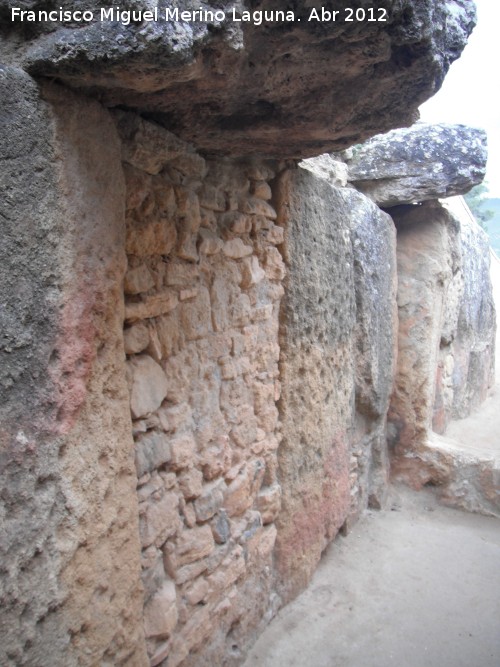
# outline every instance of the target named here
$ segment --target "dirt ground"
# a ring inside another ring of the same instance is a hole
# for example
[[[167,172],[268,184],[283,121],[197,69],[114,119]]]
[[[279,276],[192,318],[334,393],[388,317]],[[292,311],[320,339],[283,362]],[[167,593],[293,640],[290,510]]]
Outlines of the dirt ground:
[[[247,659],[246,667],[500,667],[500,520],[450,509],[439,506],[430,490],[417,493],[402,487],[391,490],[391,499],[387,510],[367,513],[347,537],[339,536],[326,552],[309,588],[293,602],[282,610],[260,638]]]

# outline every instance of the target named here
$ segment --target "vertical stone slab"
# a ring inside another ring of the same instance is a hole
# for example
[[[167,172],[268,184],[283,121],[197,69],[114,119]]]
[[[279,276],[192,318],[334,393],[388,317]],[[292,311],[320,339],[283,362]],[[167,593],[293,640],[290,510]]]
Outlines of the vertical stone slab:
[[[350,235],[348,194],[302,169],[284,172],[279,183],[279,223],[285,227],[284,253],[287,270],[285,293],[282,304],[280,337],[282,394],[279,405],[283,438],[278,453],[280,482],[282,486],[282,510],[277,520],[278,531],[276,557],[280,593],[285,602],[307,585],[325,547],[337,533],[347,517],[350,504],[349,459],[349,431],[351,427],[354,403],[354,342],[355,310],[353,256]]]
[[[0,218],[3,239],[1,263],[2,303],[1,447],[3,535],[0,558],[2,565],[0,663],[7,665],[33,665],[48,666],[146,664],[141,625],[142,597],[139,581],[139,547],[128,394],[124,375],[122,282],[124,269],[124,191],[119,142],[107,112],[98,105],[55,87],[44,88],[42,102],[37,85],[24,73],[3,67],[0,71],[3,158],[0,178],[4,196]]]
[[[426,482],[425,463],[417,463],[419,448],[425,443],[432,424],[435,400],[436,372],[438,366],[439,352],[445,320],[445,307],[448,289],[459,267],[458,240],[458,227],[452,217],[436,202],[427,202],[420,206],[407,206],[390,209],[397,228],[398,297],[399,330],[398,341],[398,362],[395,385],[388,417],[389,425],[389,443],[393,449],[392,472],[417,487]]]
[[[355,345],[355,368],[356,406],[351,448],[351,492],[352,500],[350,522],[354,521],[368,505],[380,508],[384,503],[387,493],[389,473],[389,458],[386,433],[386,420],[390,397],[392,392],[397,354],[397,339],[398,323],[396,297],[397,291],[396,256],[396,232],[392,219],[364,196],[352,190],[347,190],[345,196],[349,197],[349,205],[354,262],[356,310]]]
[[[457,333],[452,346],[452,352],[454,361],[451,382],[453,390],[453,401],[451,411],[451,419],[461,419],[467,416],[485,400],[494,380],[495,334],[496,336],[495,311],[490,274],[490,253],[488,237],[476,222],[461,199],[449,204],[452,213],[460,225],[460,235],[461,273],[463,277],[463,292],[458,310]]]

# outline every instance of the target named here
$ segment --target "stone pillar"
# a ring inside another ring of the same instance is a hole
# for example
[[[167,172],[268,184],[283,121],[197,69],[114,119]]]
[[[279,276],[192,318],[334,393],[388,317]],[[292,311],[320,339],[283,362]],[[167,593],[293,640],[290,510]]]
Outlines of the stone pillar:
[[[0,209],[2,236],[0,269],[2,334],[1,344],[0,458],[3,501],[1,555],[2,570],[0,663],[7,665],[65,666],[98,664],[145,665],[140,578],[137,507],[128,392],[124,372],[122,283],[124,270],[124,185],[118,137],[108,113],[99,105],[54,86],[39,87],[25,74],[12,68],[0,68],[2,126],[0,183],[5,194]]]
[[[348,515],[350,503],[348,442],[354,403],[354,341],[355,311],[353,257],[347,208],[342,191],[302,169],[287,171],[282,175],[279,190],[279,223],[285,226],[284,254],[287,270],[280,329],[282,394],[279,405],[283,439],[278,451],[279,477],[282,488],[282,510],[277,520],[278,531],[276,555],[280,594],[286,602],[307,585],[324,549],[337,533]]]
[[[426,442],[428,432],[431,428],[434,413],[436,378],[441,338],[444,327],[448,289],[459,268],[458,226],[448,212],[437,202],[430,201],[418,206],[406,206],[390,209],[397,228],[398,302],[399,325],[398,364],[394,391],[389,412],[389,442],[393,449],[392,471],[417,487],[421,485],[420,474],[425,475],[424,466],[415,468],[416,479],[412,479],[414,460],[418,455],[419,447]]]

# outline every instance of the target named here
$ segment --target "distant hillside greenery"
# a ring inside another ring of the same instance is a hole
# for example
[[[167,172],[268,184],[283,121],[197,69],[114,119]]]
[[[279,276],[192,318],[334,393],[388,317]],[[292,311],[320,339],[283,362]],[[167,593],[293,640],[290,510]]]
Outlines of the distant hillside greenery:
[[[492,198],[488,196],[488,189],[486,184],[482,184],[475,187],[464,197],[471,211],[490,238],[490,244],[496,254],[500,256],[500,198]]]

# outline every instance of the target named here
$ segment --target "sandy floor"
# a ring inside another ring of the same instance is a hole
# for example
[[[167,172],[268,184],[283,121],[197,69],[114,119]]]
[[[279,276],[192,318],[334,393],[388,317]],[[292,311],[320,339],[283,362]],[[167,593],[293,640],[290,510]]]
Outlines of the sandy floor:
[[[400,487],[394,493],[388,510],[368,513],[347,537],[338,537],[325,554],[309,588],[291,604],[284,608],[260,638],[247,660],[246,667],[500,667],[500,521],[438,506],[431,491],[416,493]]]

